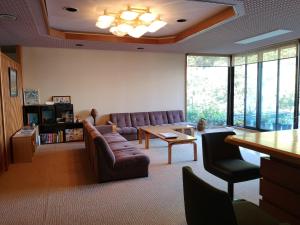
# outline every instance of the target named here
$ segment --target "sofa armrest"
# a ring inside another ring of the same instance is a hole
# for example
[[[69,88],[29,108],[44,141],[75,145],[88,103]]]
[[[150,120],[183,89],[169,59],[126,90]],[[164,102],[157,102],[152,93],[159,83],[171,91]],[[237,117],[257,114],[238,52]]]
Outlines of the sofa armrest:
[[[99,125],[94,127],[102,134],[108,133],[112,133],[113,131],[113,126],[111,125]]]

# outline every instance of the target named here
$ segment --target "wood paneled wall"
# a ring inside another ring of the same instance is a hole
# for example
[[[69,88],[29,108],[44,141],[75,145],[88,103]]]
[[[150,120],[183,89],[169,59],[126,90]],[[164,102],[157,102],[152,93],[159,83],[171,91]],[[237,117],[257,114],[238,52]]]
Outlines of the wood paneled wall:
[[[1,53],[1,77],[0,81],[1,87],[1,120],[2,134],[0,138],[1,148],[1,161],[5,171],[8,167],[8,166],[12,161],[11,136],[23,126],[23,118],[22,114],[23,98],[23,80],[21,68],[20,64],[14,61],[7,56]],[[9,68],[14,68],[17,72],[18,96],[16,97],[10,97],[9,74]]]
[[[1,81],[2,73],[1,67],[2,57],[0,52],[0,173],[5,170],[5,156],[4,139],[4,134],[3,123],[2,106],[2,97],[1,93],[2,93]]]

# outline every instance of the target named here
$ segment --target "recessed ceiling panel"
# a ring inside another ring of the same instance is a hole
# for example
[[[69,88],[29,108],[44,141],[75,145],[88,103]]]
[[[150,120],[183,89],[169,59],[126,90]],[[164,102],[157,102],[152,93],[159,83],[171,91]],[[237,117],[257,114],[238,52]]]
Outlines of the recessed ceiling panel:
[[[167,22],[167,25],[155,33],[146,33],[145,36],[154,37],[160,37],[176,35],[177,34],[208,18],[209,18],[226,9],[228,5],[196,1],[174,0],[130,0],[83,0],[75,0],[71,1],[67,0],[46,0],[46,4],[48,16],[48,22],[50,27],[58,30],[76,32],[99,33],[109,33],[108,29],[103,30],[96,27],[95,24],[99,16],[103,14],[104,10],[111,12],[118,12],[124,10],[129,6],[140,8],[150,7],[151,11],[161,16],[161,19]],[[73,13],[63,10],[64,7],[73,7],[78,9],[78,12]],[[177,19],[186,19],[187,21],[183,23],[178,23]]]

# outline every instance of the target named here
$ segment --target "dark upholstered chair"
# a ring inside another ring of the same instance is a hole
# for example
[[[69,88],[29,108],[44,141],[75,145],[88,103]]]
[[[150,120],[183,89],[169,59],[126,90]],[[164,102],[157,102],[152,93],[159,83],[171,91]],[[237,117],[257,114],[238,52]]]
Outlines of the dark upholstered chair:
[[[220,132],[216,133],[207,133],[202,135],[202,139],[203,159],[204,167],[207,171],[224,180],[228,182],[228,193],[231,199],[233,199],[233,195],[234,183],[260,178],[259,166],[250,163],[244,160],[242,157],[238,146],[232,145],[225,142],[225,138],[229,135],[235,135],[235,132]]]
[[[244,200],[231,201],[231,200],[227,193],[217,189],[208,184],[195,175],[190,167],[183,167],[183,183],[184,199],[186,220],[188,225],[277,225],[282,224],[263,211],[254,204]]]

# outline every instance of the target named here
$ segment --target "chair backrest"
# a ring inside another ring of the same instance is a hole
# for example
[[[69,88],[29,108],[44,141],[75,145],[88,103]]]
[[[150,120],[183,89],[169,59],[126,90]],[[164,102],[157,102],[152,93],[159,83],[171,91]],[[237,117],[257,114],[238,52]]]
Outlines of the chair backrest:
[[[232,204],[228,194],[213,187],[205,182],[195,175],[190,167],[183,167],[182,171],[183,173],[183,183],[184,199],[186,220],[188,225],[237,225],[236,219]]]
[[[210,166],[215,162],[220,160],[233,159],[242,159],[242,157],[238,146],[233,145],[225,142],[225,138],[229,135],[235,135],[235,133],[231,131],[227,131],[229,132],[224,132],[210,133],[202,134],[202,143],[203,157],[203,161],[205,169],[209,170]]]

